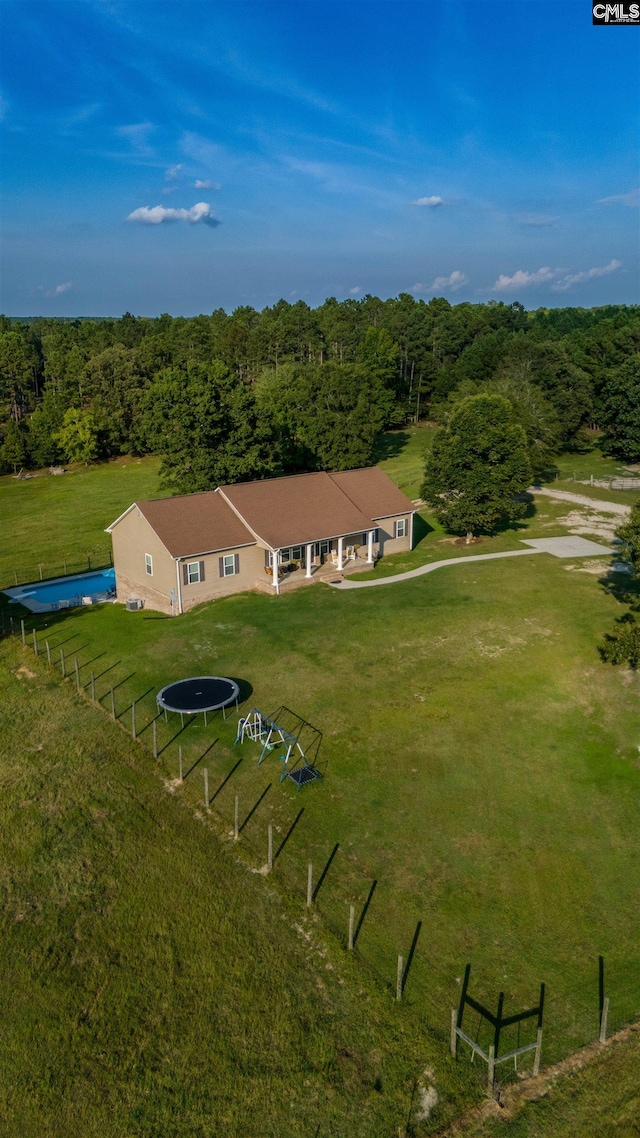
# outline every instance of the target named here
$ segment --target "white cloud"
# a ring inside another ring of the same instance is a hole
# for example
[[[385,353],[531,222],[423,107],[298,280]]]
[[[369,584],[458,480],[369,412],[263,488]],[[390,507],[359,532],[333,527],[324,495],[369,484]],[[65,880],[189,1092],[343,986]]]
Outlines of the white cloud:
[[[169,181],[174,180],[178,178],[180,172],[184,167],[183,163],[178,163],[168,168],[165,172],[165,179]]]
[[[43,296],[59,296],[63,295],[63,292],[68,292],[69,288],[72,288],[72,281],[67,281],[63,284],[56,284],[56,288],[52,288]]]
[[[518,221],[522,226],[536,228],[542,228],[551,226],[559,220],[559,215],[533,214],[523,214],[518,217]]]
[[[204,180],[197,179],[194,184],[194,188],[199,189],[209,189],[220,190],[221,187],[220,183],[216,183],[206,179]]]
[[[212,215],[210,204],[201,201],[189,209],[179,208],[179,209],[163,207],[159,205],[154,207],[140,207],[129,214],[126,220],[132,222],[145,225],[159,225],[165,223],[174,223],[180,221],[185,221],[191,224],[201,223],[214,228],[221,223]]]
[[[441,276],[436,278],[431,284],[419,282],[413,285],[411,291],[415,294],[421,292],[430,292],[434,290],[455,291],[467,284],[469,280],[468,276],[463,272],[459,270],[455,270],[447,277]]]
[[[148,142],[148,136],[155,128],[151,122],[146,121],[144,122],[121,126],[115,131],[118,135],[124,138],[129,142],[134,153],[139,157],[149,157],[154,153]]]
[[[504,291],[526,287],[533,284],[544,283],[553,280],[559,270],[552,270],[548,267],[543,267],[535,272],[531,272],[520,270],[516,271],[511,277],[501,273],[493,286],[492,291]]]
[[[626,205],[630,207],[640,207],[640,187],[625,194],[614,195],[597,200],[596,204],[608,204],[617,203]]]
[[[469,279],[465,273],[459,270],[454,270],[448,277],[438,276],[429,288],[436,290],[442,289],[443,290],[455,291],[467,284]]]
[[[442,197],[434,195],[427,197],[422,197],[409,203],[414,206],[433,208],[441,207],[444,203]]]
[[[350,295],[355,296],[359,295],[362,291],[362,286],[355,286],[349,290]]]
[[[553,291],[565,291],[571,288],[574,284],[583,283],[595,278],[607,275],[615,271],[620,268],[622,263],[618,260],[612,259],[606,266],[600,267],[595,267],[588,270],[574,274],[567,274],[552,285]]]

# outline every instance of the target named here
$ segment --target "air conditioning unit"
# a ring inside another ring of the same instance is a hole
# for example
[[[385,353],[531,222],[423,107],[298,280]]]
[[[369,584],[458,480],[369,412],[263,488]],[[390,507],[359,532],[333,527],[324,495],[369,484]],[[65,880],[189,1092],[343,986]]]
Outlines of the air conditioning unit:
[[[143,599],[133,598],[129,598],[126,602],[126,611],[137,611],[142,609],[144,604]]]

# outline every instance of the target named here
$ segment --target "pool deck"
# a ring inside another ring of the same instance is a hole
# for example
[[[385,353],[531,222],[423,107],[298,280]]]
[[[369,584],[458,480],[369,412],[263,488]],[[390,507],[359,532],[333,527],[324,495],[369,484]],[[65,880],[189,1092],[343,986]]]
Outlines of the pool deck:
[[[2,590],[5,595],[9,597],[11,602],[19,604],[36,614],[61,611],[70,608],[115,601],[115,577],[113,588],[102,589],[88,592],[81,587],[82,581],[96,580],[99,575],[104,574],[109,570],[95,570],[82,574],[75,574],[42,580]],[[78,592],[70,597],[65,597],[58,600],[40,601],[37,598],[38,591],[44,588],[49,589],[59,583],[69,583],[76,580],[79,586]]]

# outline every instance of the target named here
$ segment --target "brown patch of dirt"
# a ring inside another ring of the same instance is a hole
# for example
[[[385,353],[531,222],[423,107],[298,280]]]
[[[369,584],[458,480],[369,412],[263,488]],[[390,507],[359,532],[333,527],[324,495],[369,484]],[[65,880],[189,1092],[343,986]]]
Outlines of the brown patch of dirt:
[[[593,1042],[560,1062],[540,1072],[538,1076],[526,1078],[516,1084],[505,1087],[499,1093],[497,1099],[489,1099],[468,1111],[447,1128],[437,1132],[435,1138],[461,1138],[485,1120],[497,1118],[507,1122],[513,1121],[526,1103],[546,1097],[556,1081],[563,1076],[582,1070],[600,1056],[607,1049],[628,1041],[634,1034],[640,1032],[640,1021],[624,1028],[608,1038],[604,1044]]]
[[[20,679],[24,678],[31,679],[35,678],[37,675],[24,665],[22,665],[15,674]]]
[[[473,537],[468,541],[466,537],[458,537],[460,538],[454,539],[453,544],[458,545],[473,545],[482,544],[485,539],[478,537]]]

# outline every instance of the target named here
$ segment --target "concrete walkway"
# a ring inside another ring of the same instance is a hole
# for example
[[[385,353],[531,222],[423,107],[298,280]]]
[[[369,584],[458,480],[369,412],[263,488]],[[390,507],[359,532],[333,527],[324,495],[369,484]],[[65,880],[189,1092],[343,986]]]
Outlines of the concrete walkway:
[[[372,581],[354,581],[346,579],[338,582],[327,581],[331,586],[340,590],[376,587],[413,579],[434,571],[442,567],[465,563],[531,555],[543,552],[543,550],[530,548],[523,550],[518,550],[451,558],[429,563],[412,570],[386,577],[382,577]]]
[[[354,581],[346,579],[341,581],[326,581],[333,587],[341,590],[376,587],[413,579],[447,566],[471,562],[485,561],[553,551],[546,548],[530,548],[523,550],[516,550],[487,554],[471,555],[432,562],[409,571],[369,581]],[[626,517],[630,512],[630,507],[623,504],[606,501],[564,491],[533,486],[528,489],[531,494],[541,495]],[[584,541],[585,549],[581,552],[570,550],[556,553],[557,556],[601,556],[612,551]],[[547,539],[546,546],[558,541],[562,539]],[[593,545],[591,552],[586,550],[587,545]]]
[[[616,514],[624,517],[629,516],[631,507],[623,504],[560,490],[555,490],[544,487],[531,486],[528,491],[535,495],[542,495],[555,499],[588,507],[594,510]]]

